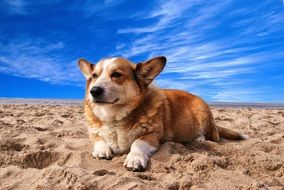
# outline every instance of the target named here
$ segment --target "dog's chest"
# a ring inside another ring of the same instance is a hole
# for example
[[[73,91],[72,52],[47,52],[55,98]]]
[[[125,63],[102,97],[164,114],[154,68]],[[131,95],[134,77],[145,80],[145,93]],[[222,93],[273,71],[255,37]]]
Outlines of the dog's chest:
[[[122,153],[126,151],[130,148],[132,142],[133,136],[121,126],[118,126],[109,124],[105,124],[99,128],[91,128],[90,132],[94,134],[96,134],[103,138],[110,147],[114,153]]]

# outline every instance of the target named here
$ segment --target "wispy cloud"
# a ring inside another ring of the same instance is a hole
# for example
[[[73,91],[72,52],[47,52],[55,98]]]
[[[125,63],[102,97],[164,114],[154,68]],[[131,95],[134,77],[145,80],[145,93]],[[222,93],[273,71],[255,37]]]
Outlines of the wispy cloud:
[[[21,39],[12,41],[6,44],[0,43],[0,48],[1,52],[0,59],[0,72],[10,74],[17,76],[36,79],[47,82],[51,83],[62,84],[73,84],[77,85],[81,80],[81,76],[80,76],[75,63],[69,62],[65,59],[63,59],[57,55],[56,51],[62,51],[64,47],[64,43],[60,42],[54,43],[49,43],[43,40],[39,39],[35,40],[22,38]]]
[[[259,44],[265,38],[256,38],[251,36],[260,35],[268,35],[276,32],[283,31],[284,20],[282,11],[272,10],[265,10],[269,2],[267,1],[253,7],[247,7],[235,10],[233,1],[192,1],[189,3],[186,1],[172,1],[162,2],[148,15],[140,18],[146,20],[154,18],[158,18],[156,22],[142,27],[126,28],[118,30],[118,34],[133,35],[139,36],[129,45],[119,44],[118,51],[123,51],[126,56],[132,58],[146,54],[148,58],[155,55],[166,55],[169,62],[164,73],[158,82],[160,85],[202,92],[202,88],[209,85],[211,89],[217,90],[221,93],[210,97],[215,100],[229,100],[230,94],[221,96],[220,94],[226,94],[226,83],[231,83],[231,88],[235,91],[250,82],[248,79],[238,79],[240,82],[232,82],[241,75],[253,75],[270,62],[284,57],[276,48],[274,42],[274,47],[270,46],[269,42]],[[249,101],[249,96],[253,102],[259,99],[253,98],[257,93],[247,89],[247,91],[239,94],[238,98],[242,97],[243,100]],[[231,32],[231,34],[223,36],[215,32],[217,28]],[[168,73],[175,73],[175,80],[166,77]],[[258,16],[250,16],[256,14],[254,10],[262,13]],[[248,17],[242,18],[242,15],[249,15]],[[233,19],[238,15],[239,20]],[[227,21],[230,25],[224,26]],[[203,82],[196,82],[197,79]],[[231,29],[235,27],[235,31]]]
[[[149,26],[143,27],[130,28],[120,29],[119,28],[118,33],[132,33],[136,34],[147,33],[155,32],[169,28],[179,25],[173,21],[176,21],[178,18],[187,16],[183,14],[199,1],[192,0],[188,1],[181,1],[177,4],[176,1],[172,0],[163,2],[161,2],[156,5],[157,9],[156,9],[148,15],[143,15],[143,19],[153,19],[158,18],[158,20],[156,23]]]
[[[122,15],[112,15],[112,11],[108,11],[116,7],[126,1],[127,0],[114,1],[116,0],[105,0],[101,1],[87,0],[78,0],[71,6],[71,10],[76,10],[80,12],[85,16],[83,17],[89,18],[93,16],[105,17],[103,18],[107,20],[109,19],[111,20],[116,19]]]

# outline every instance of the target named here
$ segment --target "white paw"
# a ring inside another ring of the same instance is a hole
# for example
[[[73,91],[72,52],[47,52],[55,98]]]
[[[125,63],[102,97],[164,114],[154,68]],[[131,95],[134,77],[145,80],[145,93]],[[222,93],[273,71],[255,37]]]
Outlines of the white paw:
[[[94,149],[92,153],[92,156],[97,159],[105,159],[109,160],[112,159],[113,155],[109,146],[103,141],[99,141],[94,144]]]
[[[128,170],[135,171],[142,171],[147,167],[147,163],[149,158],[148,156],[142,153],[132,152],[130,152],[127,156],[125,162],[124,160],[124,165]]]

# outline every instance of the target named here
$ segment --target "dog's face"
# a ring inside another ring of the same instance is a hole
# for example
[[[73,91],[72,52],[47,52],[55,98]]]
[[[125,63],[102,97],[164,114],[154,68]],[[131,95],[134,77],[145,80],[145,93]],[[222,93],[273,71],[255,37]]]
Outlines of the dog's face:
[[[166,57],[156,57],[145,62],[137,64],[137,65],[124,58],[116,57],[118,58],[113,58],[101,60],[97,64],[93,64],[83,59],[79,59],[78,63],[81,70],[87,80],[86,91],[86,98],[91,102],[97,105],[102,106],[108,106],[122,104],[127,104],[131,101],[140,97],[147,89],[147,87],[157,75],[161,72],[165,65],[166,61]]]

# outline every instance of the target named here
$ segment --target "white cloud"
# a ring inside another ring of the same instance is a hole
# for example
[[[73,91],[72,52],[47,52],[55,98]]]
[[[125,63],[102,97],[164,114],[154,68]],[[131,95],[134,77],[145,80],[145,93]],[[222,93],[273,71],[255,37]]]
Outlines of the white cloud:
[[[14,40],[7,44],[0,44],[0,49],[2,53],[0,57],[0,69],[1,73],[5,73],[17,76],[36,79],[47,82],[51,83],[62,84],[73,84],[78,85],[82,80],[82,78],[75,62],[68,63],[67,60],[62,59],[61,57],[55,56],[55,52],[60,51],[64,48],[64,44],[62,42],[52,43],[48,43],[42,40],[22,40]]]
[[[110,19],[108,20],[116,19],[121,15],[112,15],[112,11],[109,11],[113,8],[125,2],[125,0],[118,0],[120,1],[110,0],[99,1],[89,0],[81,0],[83,1],[78,1],[72,4],[72,10],[78,10],[87,18],[91,17],[95,15],[99,16],[104,17],[105,20]]]
[[[261,69],[268,67],[271,61],[283,58],[283,54],[271,47],[271,43],[259,43],[262,38],[255,38],[255,35],[266,35],[278,31],[283,30],[284,21],[282,12],[263,10],[269,2],[267,1],[253,7],[247,7],[239,9],[234,9],[234,1],[231,0],[227,1],[193,1],[186,3],[188,1],[161,1],[161,4],[157,6],[147,15],[141,16],[141,20],[157,19],[156,23],[138,27],[123,28],[118,30],[118,34],[125,35],[133,35],[137,38],[130,44],[118,44],[120,52],[127,57],[132,58],[143,55],[147,55],[147,58],[158,55],[165,55],[168,59],[168,63],[165,70],[157,82],[163,87],[185,89],[202,94],[210,94],[210,99],[224,101],[231,100],[260,101],[261,99],[254,90],[253,88],[248,88],[243,91],[238,91],[248,84],[252,84],[256,81],[251,81],[247,78],[241,78],[240,75],[253,75]],[[217,31],[225,23],[229,23],[228,28],[232,28],[235,33],[228,35],[224,32],[224,36],[211,37],[216,27]],[[213,91],[203,89],[208,87],[219,91],[218,95]],[[228,90],[235,93],[235,98],[232,98],[233,93],[225,93]],[[172,74],[171,79],[167,78],[167,74]],[[261,13],[259,17],[251,15],[257,15]]]
[[[144,33],[149,33],[154,32],[168,28],[176,26],[176,23],[173,22],[183,17],[187,16],[183,14],[193,6],[193,5],[197,5],[199,1],[194,0],[186,1],[180,1],[178,2],[174,0],[169,0],[171,1],[161,1],[160,4],[156,5],[157,9],[156,9],[149,15],[143,15],[143,19],[151,19],[157,17],[159,18],[158,22],[151,26],[134,28],[126,28],[118,30],[118,33],[135,33],[139,34]]]

